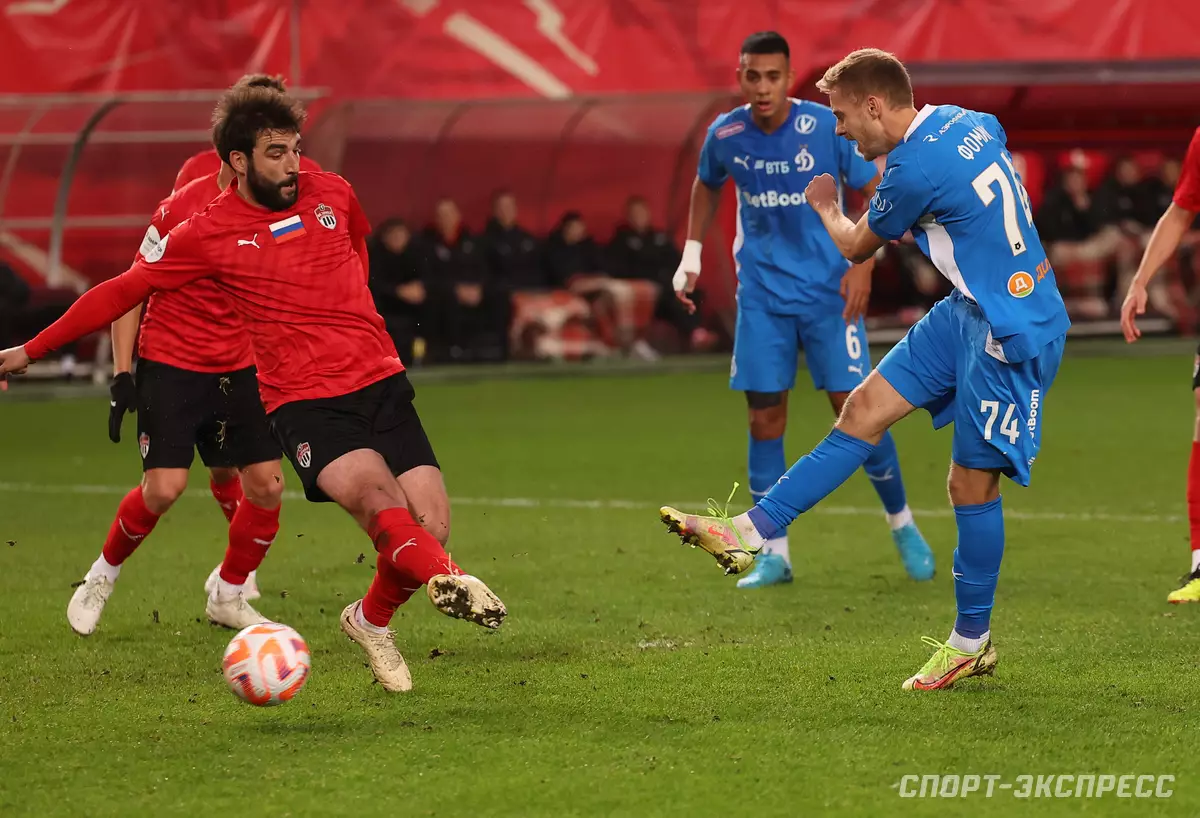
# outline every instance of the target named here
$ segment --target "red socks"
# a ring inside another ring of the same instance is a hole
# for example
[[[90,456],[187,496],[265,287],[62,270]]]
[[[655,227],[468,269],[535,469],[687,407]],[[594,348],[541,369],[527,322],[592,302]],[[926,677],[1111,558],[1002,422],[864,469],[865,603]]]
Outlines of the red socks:
[[[420,588],[420,584],[415,580],[408,578],[392,565],[385,556],[380,553],[377,557],[377,571],[369,589],[362,601],[361,609],[363,617],[369,623],[378,627],[387,627],[395,611]]]
[[[160,517],[148,509],[144,502],[141,485],[129,492],[120,503],[116,516],[103,547],[103,557],[110,565],[119,566],[135,551],[143,539],[151,533]]]
[[[393,508],[378,513],[370,522],[368,532],[378,553],[376,575],[362,605],[363,618],[372,624],[381,627],[386,626],[397,608],[432,577],[441,574],[462,574],[461,570],[449,557],[437,539],[416,522],[407,509]]]
[[[256,570],[262,562],[279,529],[280,505],[270,510],[259,507],[248,501],[242,501],[238,505],[229,527],[229,543],[220,570],[220,578],[234,586],[246,583],[249,573]]]
[[[237,476],[225,483],[218,483],[210,477],[210,488],[212,495],[225,515],[228,522],[232,523],[234,516],[239,504],[244,498],[240,480]]]
[[[1188,517],[1190,529],[1190,544],[1193,552],[1200,550],[1200,442],[1193,442],[1188,469],[1187,494]]]

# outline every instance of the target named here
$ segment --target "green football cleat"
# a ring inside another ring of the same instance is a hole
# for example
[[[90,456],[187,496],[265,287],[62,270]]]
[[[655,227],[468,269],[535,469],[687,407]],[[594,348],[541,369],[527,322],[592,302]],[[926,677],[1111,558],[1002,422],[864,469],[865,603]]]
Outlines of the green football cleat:
[[[660,508],[660,518],[671,533],[678,535],[686,545],[702,548],[714,557],[727,574],[737,574],[748,570],[754,563],[754,556],[758,549],[751,548],[736,529],[728,512],[728,500],[724,509],[717,508],[715,501],[709,499],[709,516],[690,515],[668,506]],[[735,482],[733,492],[739,487]]]
[[[1200,602],[1200,569],[1197,569],[1181,580],[1182,583],[1180,587],[1168,595],[1168,602],[1172,604],[1191,603]]]
[[[973,676],[993,675],[997,660],[996,652],[990,639],[980,650],[974,653],[967,653],[929,637],[922,637],[922,641],[931,647],[935,648],[935,652],[918,673],[905,681],[901,687],[906,690],[931,690],[948,689],[961,679]]]

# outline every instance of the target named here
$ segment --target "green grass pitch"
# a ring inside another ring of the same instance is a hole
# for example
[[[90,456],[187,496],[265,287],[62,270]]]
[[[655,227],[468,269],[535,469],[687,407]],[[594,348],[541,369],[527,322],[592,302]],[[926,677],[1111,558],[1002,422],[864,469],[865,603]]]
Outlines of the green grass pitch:
[[[739,592],[704,552],[685,549],[660,527],[656,506],[665,502],[699,505],[744,480],[745,409],[719,372],[418,383],[418,404],[455,497],[451,553],[504,598],[511,616],[497,634],[444,618],[420,594],[393,622],[416,684],[411,695],[385,695],[336,625],[342,607],[363,594],[371,575],[371,544],[337,508],[285,500],[282,531],[260,573],[262,613],[296,627],[313,651],[314,673],[297,700],[272,710],[243,705],[224,688],[219,661],[230,634],[203,621],[203,581],[222,553],[225,523],[198,468],[191,488],[127,565],[96,635],[81,640],[64,620],[71,588],[95,558],[120,495],[140,477],[131,417],[121,447],[107,442],[104,398],[22,402],[15,387],[0,408],[0,816],[46,816],[586,816],[1015,815],[1196,815],[1200,810],[1195,755],[1199,606],[1173,608],[1164,601],[1188,561],[1183,489],[1192,425],[1189,351],[1177,342],[1138,357],[1096,355],[1077,342],[1044,406],[1045,438],[1030,490],[1005,484],[1008,540],[993,626],[1000,661],[995,679],[969,680],[943,695],[902,693],[899,684],[929,657],[919,636],[947,637],[954,611],[950,561],[956,534],[943,489],[951,439],[917,414],[895,430],[911,504],[939,560],[936,580],[920,586],[905,579],[868,480],[860,474],[790,530],[796,583],[759,592]],[[956,801],[899,798],[902,775],[1140,774],[1177,776],[1169,799],[1018,799],[1008,792]],[[803,373],[791,409],[788,455],[794,459],[816,442],[832,422],[825,399],[807,390]]]

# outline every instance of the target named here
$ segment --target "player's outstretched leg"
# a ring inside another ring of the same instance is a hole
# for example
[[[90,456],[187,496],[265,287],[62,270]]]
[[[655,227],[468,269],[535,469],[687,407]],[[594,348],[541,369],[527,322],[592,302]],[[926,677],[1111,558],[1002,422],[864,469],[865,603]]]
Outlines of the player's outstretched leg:
[[[206,614],[210,622],[237,630],[269,620],[249,605],[247,589],[249,575],[259,567],[278,534],[283,486],[281,463],[276,460],[248,465],[241,474],[245,497],[238,505],[230,525],[227,551],[206,601]]]
[[[924,636],[923,641],[935,649],[934,654],[918,672],[903,683],[902,688],[909,690],[928,690],[947,689],[963,678],[993,674],[997,660],[990,633],[990,620],[1004,547],[1004,523],[1001,499],[998,495],[999,472],[973,470],[954,464],[952,468],[950,483],[958,530],[958,545],[954,553],[953,571],[958,612],[954,627],[946,644]],[[990,500],[966,504],[963,499],[979,500],[991,496]]]
[[[214,499],[229,523],[232,524],[235,512],[245,496],[240,475],[235,468],[211,468],[210,473],[210,490]],[[245,584],[245,597],[247,601],[253,601],[261,597],[256,578],[256,571],[251,571]],[[220,566],[216,566],[205,582],[205,592],[211,594],[219,576]]]
[[[889,431],[882,438],[864,464],[863,468],[880,498],[883,505],[894,543],[907,573],[914,580],[923,581],[932,579],[935,573],[935,564],[932,552],[915,523],[912,512],[908,505],[896,445]]]
[[[173,487],[179,491],[168,498],[161,493],[169,488],[168,481],[153,481],[155,491],[145,497],[142,484],[132,490],[122,500],[103,547],[102,553],[85,575],[83,582],[76,589],[68,605],[67,616],[71,628],[80,635],[89,635],[95,631],[105,606],[113,590],[123,564],[155,527],[159,519],[186,485],[187,470],[182,470],[182,482],[175,480]]]
[[[867,460],[888,427],[911,412],[915,408],[876,372],[872,372],[859,388],[850,396],[834,430],[808,454],[795,463],[755,506],[746,513],[732,517],[712,504],[707,515],[689,515],[670,507],[660,508],[660,517],[671,532],[679,535],[685,544],[700,547],[709,552],[728,573],[741,573],[753,563],[753,557],[767,541],[782,531],[801,514],[814,506],[848,479]]]

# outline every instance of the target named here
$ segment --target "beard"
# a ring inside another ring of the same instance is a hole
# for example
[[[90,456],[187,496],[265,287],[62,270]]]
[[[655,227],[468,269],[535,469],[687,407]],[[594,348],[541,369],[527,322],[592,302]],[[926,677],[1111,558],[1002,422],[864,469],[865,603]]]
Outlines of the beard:
[[[271,182],[260,176],[251,161],[247,170],[246,183],[255,200],[265,207],[273,211],[283,211],[294,205],[298,198],[298,174],[291,174],[282,181],[277,183]],[[284,192],[283,187],[292,186],[289,193]]]

